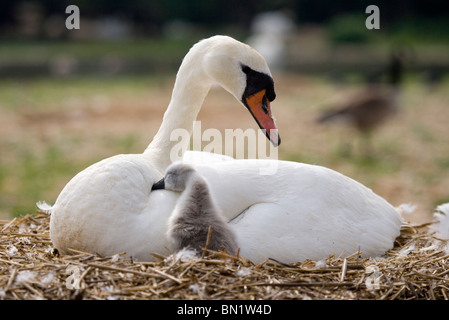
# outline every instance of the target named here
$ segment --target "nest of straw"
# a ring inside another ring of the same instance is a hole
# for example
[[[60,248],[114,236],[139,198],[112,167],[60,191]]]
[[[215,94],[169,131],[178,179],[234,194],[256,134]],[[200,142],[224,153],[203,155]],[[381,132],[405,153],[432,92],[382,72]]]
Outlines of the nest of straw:
[[[108,257],[72,250],[73,255],[61,255],[53,248],[49,235],[49,215],[37,214],[0,222],[0,299],[8,300],[29,299],[124,299],[128,300],[155,299],[224,299],[233,300],[264,299],[399,299],[404,300],[449,299],[449,253],[443,248],[448,244],[427,232],[428,225],[410,226],[404,227],[394,247],[384,257],[375,259],[360,258],[360,251],[345,257],[331,257],[321,261],[310,260],[288,265],[269,259],[259,265],[238,256],[231,256],[223,252],[210,252],[202,258],[185,261],[155,255],[155,262],[136,262],[122,254]]]

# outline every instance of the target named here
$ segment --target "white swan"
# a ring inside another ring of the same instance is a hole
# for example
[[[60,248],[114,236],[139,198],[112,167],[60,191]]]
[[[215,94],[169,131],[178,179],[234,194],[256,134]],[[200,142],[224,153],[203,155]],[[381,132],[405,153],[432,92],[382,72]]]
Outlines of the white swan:
[[[158,219],[166,218],[160,215],[173,200],[173,195],[167,194],[165,200],[150,197],[152,184],[162,177],[165,170],[171,162],[171,151],[175,146],[179,148],[179,141],[170,137],[174,129],[184,129],[191,133],[193,128],[193,123],[210,88],[217,82],[246,107],[274,145],[279,145],[280,139],[271,112],[270,103],[275,97],[273,80],[269,69],[263,57],[249,46],[226,36],[215,36],[199,42],[193,46],[183,60],[177,75],[170,103],[164,115],[162,123],[153,140],[142,154],[124,154],[105,159],[78,173],[63,189],[52,207],[42,204],[37,206],[51,213],[50,234],[53,245],[64,252],[71,248],[106,254],[112,253],[122,249],[134,255],[146,246],[146,252],[138,255],[147,259],[153,243],[158,248],[159,238],[165,237],[165,228],[158,225]],[[215,162],[223,158],[210,156]],[[183,146],[180,150],[185,150],[189,146]],[[192,153],[193,157],[199,153]]]
[[[210,192],[210,188],[204,178],[196,172],[192,166],[180,163],[176,163],[169,166],[161,183],[158,183],[153,186],[153,190],[160,189],[164,189],[183,193],[178,200],[174,210],[171,214],[168,223],[168,234],[172,247],[175,252],[185,249],[193,250],[198,255],[202,253],[201,248],[207,247],[209,249],[216,251],[223,249],[232,254],[237,254],[237,249],[236,236],[219,210]]]
[[[169,152],[172,145],[169,139],[171,130],[182,127],[190,129],[211,82],[209,77],[213,77],[238,98],[242,97],[263,128],[275,129],[267,101],[274,98],[273,84],[264,60],[247,46],[225,37],[215,37],[195,45],[184,60],[177,77],[172,99],[158,133],[146,151],[138,155],[119,155],[99,162],[81,172],[68,183],[51,209],[50,235],[54,245],[63,252],[70,248],[107,255],[124,251],[137,260],[151,260],[151,253],[170,254],[167,234],[168,219],[176,204],[179,193],[166,190],[151,192],[151,187],[163,174],[164,169],[170,164]],[[398,213],[390,204],[367,188],[353,180],[327,168],[298,163],[272,160],[215,160],[212,165],[195,164],[194,152],[184,162],[190,162],[209,184],[213,198],[236,234],[242,256],[257,263],[269,257],[286,262],[295,262],[307,259],[324,259],[330,254],[352,254],[360,249],[365,256],[378,256],[393,247],[394,239],[399,235],[402,219]],[[276,175],[260,175],[260,169],[277,166]],[[275,144],[280,143],[276,133],[269,131],[268,136]]]

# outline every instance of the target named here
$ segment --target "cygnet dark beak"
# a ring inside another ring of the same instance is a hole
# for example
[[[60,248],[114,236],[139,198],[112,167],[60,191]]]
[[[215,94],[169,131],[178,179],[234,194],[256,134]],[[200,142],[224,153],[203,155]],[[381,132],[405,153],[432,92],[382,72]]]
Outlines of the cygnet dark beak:
[[[164,189],[165,187],[165,182],[163,177],[162,179],[157,182],[154,184],[153,185],[151,190],[155,190]]]

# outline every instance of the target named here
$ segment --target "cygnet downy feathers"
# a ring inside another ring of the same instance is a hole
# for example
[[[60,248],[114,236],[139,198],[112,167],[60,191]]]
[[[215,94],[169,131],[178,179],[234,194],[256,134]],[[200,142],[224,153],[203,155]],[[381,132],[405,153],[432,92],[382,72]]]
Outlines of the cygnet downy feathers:
[[[237,245],[235,235],[226,222],[215,204],[206,181],[197,172],[194,168],[185,164],[177,163],[170,166],[167,170],[162,183],[158,184],[159,188],[163,187],[168,190],[182,193],[168,221],[168,235],[172,245],[172,249],[177,252],[183,249],[188,248],[195,250],[199,255],[202,251],[201,247],[205,249],[210,226],[212,230],[207,248],[216,251],[223,249],[229,253],[234,254],[237,252]]]

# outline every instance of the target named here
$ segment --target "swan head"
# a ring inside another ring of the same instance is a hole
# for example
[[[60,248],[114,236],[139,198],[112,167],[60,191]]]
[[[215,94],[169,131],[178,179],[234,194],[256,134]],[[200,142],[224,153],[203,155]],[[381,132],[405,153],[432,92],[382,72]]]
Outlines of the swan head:
[[[180,163],[174,163],[168,167],[163,178],[157,182],[153,185],[152,190],[164,189],[173,191],[177,192],[181,192],[185,190],[188,183],[191,177],[195,175],[196,172],[194,168],[188,165]]]
[[[268,139],[277,147],[280,143],[280,139],[274,119],[272,115],[270,103],[274,100],[276,96],[274,88],[274,82],[268,66],[264,58],[255,50],[248,45],[227,36],[215,36],[201,41],[196,45],[200,48],[204,48],[203,71],[210,77],[212,81],[216,82],[229,92],[248,109],[258,124],[260,128],[264,130]]]

